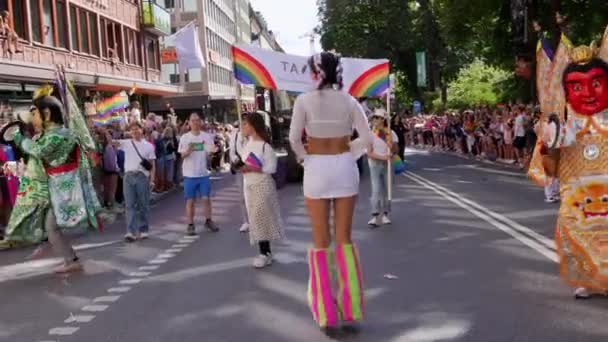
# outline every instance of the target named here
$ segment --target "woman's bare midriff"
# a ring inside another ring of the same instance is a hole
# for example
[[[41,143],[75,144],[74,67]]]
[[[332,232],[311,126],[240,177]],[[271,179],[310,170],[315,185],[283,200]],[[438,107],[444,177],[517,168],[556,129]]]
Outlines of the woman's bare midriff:
[[[307,139],[306,149],[308,155],[337,155],[345,153],[350,151],[350,136],[341,137],[323,138],[309,137]]]

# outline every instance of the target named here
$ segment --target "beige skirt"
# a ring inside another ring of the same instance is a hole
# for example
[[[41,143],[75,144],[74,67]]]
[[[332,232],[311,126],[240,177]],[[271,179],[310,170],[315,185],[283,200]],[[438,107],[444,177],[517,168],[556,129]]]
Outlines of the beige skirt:
[[[252,244],[262,241],[274,241],[282,239],[285,237],[281,215],[277,191],[275,182],[271,175],[265,174],[257,174],[253,175],[247,175],[244,177],[254,176],[252,180],[246,178],[244,186],[245,203],[249,220],[249,237]]]

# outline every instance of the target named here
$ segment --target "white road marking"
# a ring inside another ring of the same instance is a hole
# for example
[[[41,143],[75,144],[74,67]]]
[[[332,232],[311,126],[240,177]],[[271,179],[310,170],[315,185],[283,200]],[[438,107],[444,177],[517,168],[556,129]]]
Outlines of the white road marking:
[[[106,310],[109,306],[107,305],[88,305],[81,308],[82,311],[91,312],[102,312]]]
[[[197,234],[196,236],[185,236],[181,238],[184,240],[196,240],[200,238]]]
[[[72,315],[68,318],[63,322],[68,324],[71,323],[87,323],[92,321],[95,317],[94,315]]]
[[[179,242],[177,243],[182,244],[189,244],[193,242],[194,242],[194,240],[182,239],[177,241]]]
[[[407,172],[403,175],[426,188],[431,190],[447,200],[455,204],[468,211],[479,218],[489,223],[498,229],[510,235],[547,258],[557,263],[558,258],[556,253],[548,247],[546,242],[550,240],[532,231],[528,228],[518,224],[511,220],[457,194],[418,175],[411,172]],[[524,235],[525,231],[529,236]],[[511,222],[515,223],[514,226]]]
[[[117,301],[121,296],[120,295],[116,295],[114,296],[104,296],[98,297],[93,300],[96,303],[112,303]]]
[[[167,253],[163,253],[159,254],[156,258],[159,259],[167,259],[172,258],[176,256],[175,254]]]
[[[128,275],[131,277],[146,277],[150,275],[152,273],[150,272],[132,272]]]
[[[169,253],[178,253],[183,251],[183,249],[181,248],[170,248],[172,249],[168,249],[164,252]]]
[[[172,246],[170,247],[172,248],[185,248],[189,246],[189,244],[176,244]]]
[[[148,262],[150,264],[163,264],[167,262],[169,260],[165,259],[154,259]]]
[[[147,266],[143,266],[139,267],[139,270],[146,271],[151,271],[156,270],[161,266],[157,265],[149,265]]]
[[[74,246],[74,251],[79,251],[91,249],[103,247],[112,245],[117,244],[122,242],[122,240],[113,240],[115,241],[110,241],[99,243],[95,243],[83,244]]]
[[[124,287],[117,287],[108,289],[107,292],[112,293],[125,293],[131,290],[131,287],[126,286]]]
[[[49,330],[49,334],[52,335],[68,336],[73,334],[81,328],[77,327],[56,327]]]
[[[492,217],[509,225],[513,228],[535,239],[543,245],[551,250],[555,250],[555,242],[552,240],[513,220],[501,214],[494,212],[473,201],[463,197],[456,193],[438,184],[432,182],[414,173],[408,172],[422,180],[427,182],[450,195],[455,197],[469,205],[481,211],[486,213]]]
[[[119,284],[124,285],[134,285],[139,283],[143,280],[141,279],[125,279],[127,280],[123,280],[119,281]]]

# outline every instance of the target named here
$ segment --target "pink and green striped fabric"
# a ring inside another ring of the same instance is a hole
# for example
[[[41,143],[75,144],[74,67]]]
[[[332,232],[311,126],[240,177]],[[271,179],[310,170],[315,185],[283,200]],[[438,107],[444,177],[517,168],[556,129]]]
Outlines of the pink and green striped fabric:
[[[338,283],[339,287],[338,294],[338,303],[342,315],[342,319],[347,322],[359,321],[363,319],[364,303],[364,299],[362,277],[358,251],[355,246],[348,244],[336,246],[336,259],[338,274]]]
[[[335,327],[338,323],[338,315],[335,300],[332,291],[332,278],[331,273],[333,266],[333,253],[326,249],[311,249],[308,254],[308,258],[310,275],[308,290],[308,300],[314,319],[320,327]]]

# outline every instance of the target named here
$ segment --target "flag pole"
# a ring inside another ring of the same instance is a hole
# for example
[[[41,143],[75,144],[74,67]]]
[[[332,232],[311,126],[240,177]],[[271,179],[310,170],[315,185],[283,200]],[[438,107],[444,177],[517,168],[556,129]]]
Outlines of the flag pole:
[[[239,125],[239,129],[242,129],[242,101],[241,97],[242,97],[241,85],[239,81],[235,79],[236,91],[236,98],[237,112]]]
[[[388,192],[387,194],[389,209],[390,209],[392,198],[392,180],[393,176],[392,163],[392,147],[391,145],[390,154],[391,158],[387,162],[387,188]],[[391,92],[392,90],[390,84],[387,93],[387,119],[388,133],[390,137],[392,137],[391,116]],[[394,144],[395,142],[391,142]]]

